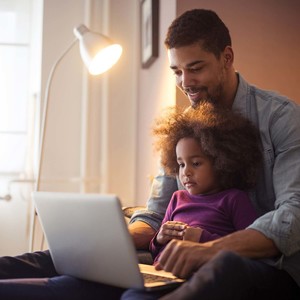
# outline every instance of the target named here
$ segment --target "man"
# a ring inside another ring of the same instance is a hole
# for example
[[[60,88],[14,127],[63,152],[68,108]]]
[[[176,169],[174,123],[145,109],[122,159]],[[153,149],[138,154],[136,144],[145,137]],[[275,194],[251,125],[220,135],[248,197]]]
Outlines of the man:
[[[250,195],[259,212],[262,216],[247,229],[209,243],[202,244],[183,241],[171,241],[161,255],[158,267],[168,270],[181,277],[190,279],[174,291],[166,291],[165,299],[254,299],[270,298],[274,296],[289,299],[300,283],[300,138],[300,114],[299,107],[282,96],[260,90],[248,84],[233,68],[233,51],[228,30],[215,13],[205,10],[193,10],[184,14],[172,23],[166,39],[171,69],[174,70],[178,85],[188,97],[192,106],[204,99],[238,110],[260,127],[265,163],[257,188]],[[56,273],[49,252],[38,252],[15,257],[0,258],[0,279],[9,279],[0,281],[0,299],[6,299],[73,299],[118,299],[123,290],[66,276],[60,276]],[[149,242],[158,228],[172,194],[178,187],[176,179],[161,175],[154,180],[154,196],[149,200],[147,213],[137,213],[133,218],[129,227],[137,246],[141,248],[147,248]],[[124,299],[148,299],[159,298],[161,294],[144,293],[143,291],[130,290],[124,294]]]
[[[256,124],[260,131],[264,157],[264,165],[255,190],[250,195],[261,217],[248,228],[211,242],[203,244],[176,240],[170,242],[161,256],[157,268],[169,271],[182,278],[190,278],[189,281],[163,299],[245,299],[269,297],[273,295],[277,297],[283,296],[287,299],[297,292],[297,283],[300,287],[300,107],[284,97],[274,93],[261,90],[248,84],[233,68],[234,55],[228,29],[213,11],[199,9],[186,12],[175,20],[169,28],[165,42],[171,67],[175,75],[177,86],[187,95],[192,107],[204,99],[240,112]],[[137,247],[145,248],[158,228],[171,195],[179,187],[175,178],[169,178],[162,175],[156,179],[152,197],[148,202],[148,211],[134,214],[129,227],[134,238]],[[130,291],[124,294],[124,299],[148,299],[142,291]],[[159,297],[156,293],[153,298]]]

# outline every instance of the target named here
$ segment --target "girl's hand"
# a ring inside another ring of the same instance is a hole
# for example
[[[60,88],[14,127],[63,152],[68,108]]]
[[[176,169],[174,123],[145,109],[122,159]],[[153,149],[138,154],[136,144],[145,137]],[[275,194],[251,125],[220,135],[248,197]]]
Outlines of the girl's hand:
[[[160,244],[163,245],[167,244],[170,240],[175,239],[182,240],[185,232],[186,227],[187,229],[187,224],[179,221],[168,221],[162,225],[156,237],[156,241]]]
[[[195,227],[187,227],[184,234],[183,239],[184,240],[192,241],[195,242],[199,242],[200,240],[201,234],[202,236],[203,229],[199,227],[193,228]]]

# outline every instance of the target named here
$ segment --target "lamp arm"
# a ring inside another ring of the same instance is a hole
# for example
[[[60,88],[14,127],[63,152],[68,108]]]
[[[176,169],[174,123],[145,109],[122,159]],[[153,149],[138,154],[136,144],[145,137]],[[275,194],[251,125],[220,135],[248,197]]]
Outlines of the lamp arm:
[[[36,178],[34,191],[39,191],[40,187],[41,176],[41,172],[43,163],[44,151],[44,145],[47,125],[48,113],[48,106],[49,102],[50,90],[54,74],[60,62],[73,47],[79,39],[75,38],[65,51],[61,54],[53,65],[49,74],[46,85],[45,91],[44,102],[44,106],[41,125],[40,140],[39,150],[38,163],[38,168]],[[34,234],[37,216],[36,211],[34,205],[32,210],[31,220],[29,244],[29,251],[32,252],[34,247]],[[44,238],[42,238],[42,245]]]
[[[44,107],[43,111],[41,127],[40,140],[39,153],[38,164],[38,168],[37,172],[36,179],[35,191],[39,191],[40,187],[40,183],[41,177],[40,175],[43,163],[44,150],[44,146],[46,131],[48,115],[48,111],[50,91],[54,75],[55,72],[59,64],[69,51],[71,50],[78,40],[77,38],[72,41],[72,42],[66,50],[61,54],[53,65],[50,71],[47,81],[45,90],[44,103]]]

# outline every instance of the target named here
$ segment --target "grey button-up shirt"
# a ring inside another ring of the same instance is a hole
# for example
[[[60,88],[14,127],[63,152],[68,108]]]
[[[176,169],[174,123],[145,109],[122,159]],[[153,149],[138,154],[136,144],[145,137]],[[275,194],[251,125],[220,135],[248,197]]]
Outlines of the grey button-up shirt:
[[[262,90],[247,83],[239,74],[239,84],[232,109],[238,111],[253,122],[259,128],[263,150],[264,161],[262,170],[256,188],[249,193],[252,200],[260,216],[249,228],[257,230],[273,240],[282,254],[278,261],[268,261],[279,268],[285,269],[295,280],[300,287],[300,106],[283,96],[271,91]],[[131,223],[138,220],[148,223],[154,230],[158,230],[169,202],[174,191],[183,188],[176,178],[164,175],[163,171],[154,179],[151,192],[146,211],[138,211],[132,216]]]

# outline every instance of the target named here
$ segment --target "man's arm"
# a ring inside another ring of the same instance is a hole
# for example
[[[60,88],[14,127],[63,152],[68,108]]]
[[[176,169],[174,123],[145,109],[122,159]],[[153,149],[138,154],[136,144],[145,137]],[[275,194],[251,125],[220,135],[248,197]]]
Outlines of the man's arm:
[[[130,233],[134,241],[135,247],[138,249],[149,249],[149,244],[154,235],[155,235],[156,231],[150,226],[148,224],[141,221],[136,221],[136,222],[129,224],[128,227]]]
[[[219,252],[223,250],[231,251],[243,256],[251,258],[260,258],[273,257],[279,255],[279,252],[273,241],[258,231],[250,229],[246,229],[231,234],[216,240],[201,244],[187,241],[182,241],[174,240],[170,242],[164,250],[159,259],[159,264],[156,268],[171,272],[175,275],[181,278],[186,278],[191,277],[192,273],[208,261]]]
[[[278,249],[273,241],[260,232],[256,230],[250,229],[244,229],[246,230],[241,230],[224,237],[217,240],[213,241],[207,245],[213,248],[217,252],[221,250],[227,250],[232,251],[242,256],[256,259],[260,258],[273,257],[279,255]]]
[[[159,228],[164,217],[166,209],[173,194],[178,189],[178,185],[177,181],[175,177],[167,176],[162,170],[154,179],[152,185],[150,197],[147,203],[147,210],[142,210],[136,211],[130,219],[129,230],[133,238],[135,245],[137,249],[149,249],[149,244],[155,233]]]

